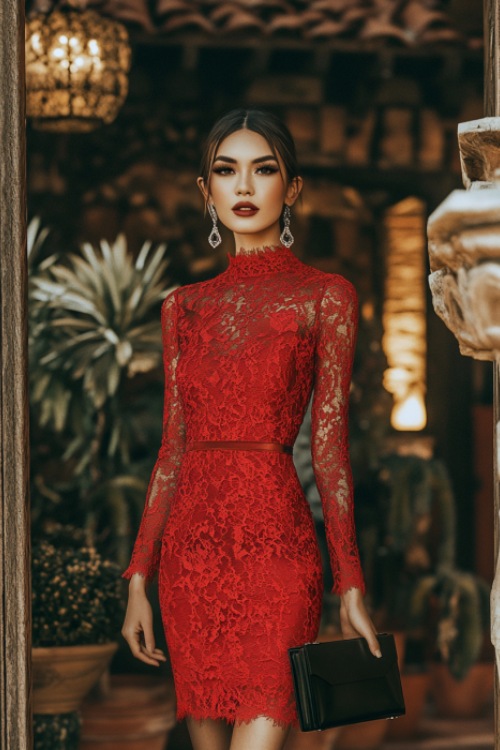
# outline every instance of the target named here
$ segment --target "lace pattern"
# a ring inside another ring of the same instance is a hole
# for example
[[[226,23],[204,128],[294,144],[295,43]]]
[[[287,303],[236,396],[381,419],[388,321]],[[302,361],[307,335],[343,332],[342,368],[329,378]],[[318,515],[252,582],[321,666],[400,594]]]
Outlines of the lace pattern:
[[[354,586],[365,591],[354,529],[352,483],[348,451],[347,410],[357,323],[357,299],[353,286],[343,277],[314,269],[301,262],[287,247],[276,246],[228,256],[228,269],[214,279],[178,288],[166,299],[161,310],[165,356],[165,398],[163,439],[149,487],[144,512],[129,566],[122,576],[129,579],[136,571],[151,581],[158,570],[159,599],[176,688],[177,716],[223,718],[230,722],[243,722],[264,714],[277,723],[298,726],[287,649],[318,637],[322,601],[322,566],[312,516],[290,454],[267,451],[223,450],[185,450],[186,440],[252,440],[293,444],[312,396],[312,463],[324,513],[335,592],[341,593]]]
[[[184,452],[186,431],[182,407],[176,377],[179,354],[177,335],[177,301],[176,290],[163,301],[161,314],[164,372],[164,403],[162,440],[157,459],[150,480],[140,527],[134,546],[130,563],[122,577],[131,578],[134,573],[140,573],[149,583],[155,576],[159,566],[162,533],[167,522],[170,508]]]

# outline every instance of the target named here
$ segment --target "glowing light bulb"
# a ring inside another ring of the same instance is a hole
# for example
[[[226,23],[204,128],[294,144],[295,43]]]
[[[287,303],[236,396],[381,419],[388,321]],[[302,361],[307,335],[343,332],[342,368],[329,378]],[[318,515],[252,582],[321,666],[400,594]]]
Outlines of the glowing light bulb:
[[[426,426],[427,420],[426,410],[422,392],[417,391],[410,394],[405,398],[394,405],[391,416],[391,423],[394,428],[398,430],[421,430]]]
[[[41,43],[41,39],[40,34],[36,33],[32,35],[31,40],[31,44],[32,48],[36,53],[40,53],[43,52],[43,44]]]

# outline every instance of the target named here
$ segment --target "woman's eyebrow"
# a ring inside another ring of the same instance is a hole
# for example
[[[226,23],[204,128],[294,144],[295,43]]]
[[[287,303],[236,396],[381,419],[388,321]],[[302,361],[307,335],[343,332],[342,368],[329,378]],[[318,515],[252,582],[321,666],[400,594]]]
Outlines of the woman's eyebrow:
[[[258,157],[251,162],[254,164],[270,161],[274,161],[277,162],[277,158],[272,155],[265,155],[267,156]],[[226,163],[235,164],[237,163],[237,159],[222,155],[220,155],[215,158],[215,161],[222,161]]]

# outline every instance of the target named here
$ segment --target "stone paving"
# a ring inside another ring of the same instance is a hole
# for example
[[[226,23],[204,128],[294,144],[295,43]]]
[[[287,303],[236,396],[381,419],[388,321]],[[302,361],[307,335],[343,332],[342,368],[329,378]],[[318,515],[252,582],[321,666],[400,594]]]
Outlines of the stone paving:
[[[488,716],[482,719],[470,720],[427,718],[422,721],[418,737],[410,741],[400,742],[385,742],[380,750],[492,750],[494,746],[493,719],[493,711],[490,711]]]
[[[444,719],[429,716],[422,721],[418,737],[404,742],[386,742],[377,750],[493,750],[494,746],[493,719],[493,707],[491,706],[486,717],[472,720]],[[168,750],[192,750],[185,722],[181,722],[170,735]],[[332,750],[336,750],[333,745]]]

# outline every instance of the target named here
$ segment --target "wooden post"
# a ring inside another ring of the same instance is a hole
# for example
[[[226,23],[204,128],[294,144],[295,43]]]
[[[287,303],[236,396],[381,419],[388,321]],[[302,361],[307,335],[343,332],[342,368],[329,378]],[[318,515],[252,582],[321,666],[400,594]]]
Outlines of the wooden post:
[[[500,0],[483,0],[484,32],[484,117],[500,117]],[[494,558],[498,561],[499,549],[499,541],[500,485],[499,481],[500,473],[498,458],[500,447],[500,437],[498,433],[498,426],[500,422],[500,376],[498,360],[493,366],[494,388],[494,428],[493,432],[494,452]],[[500,689],[498,669],[495,669],[495,699],[494,704],[495,750],[500,750],[500,712],[499,707]]]
[[[28,472],[28,447],[26,258],[25,92],[24,53],[24,3],[19,0],[2,0],[0,7],[0,140],[2,150],[0,164],[0,442],[1,458],[0,491],[0,748],[7,750],[32,750],[31,682],[31,584]]]

